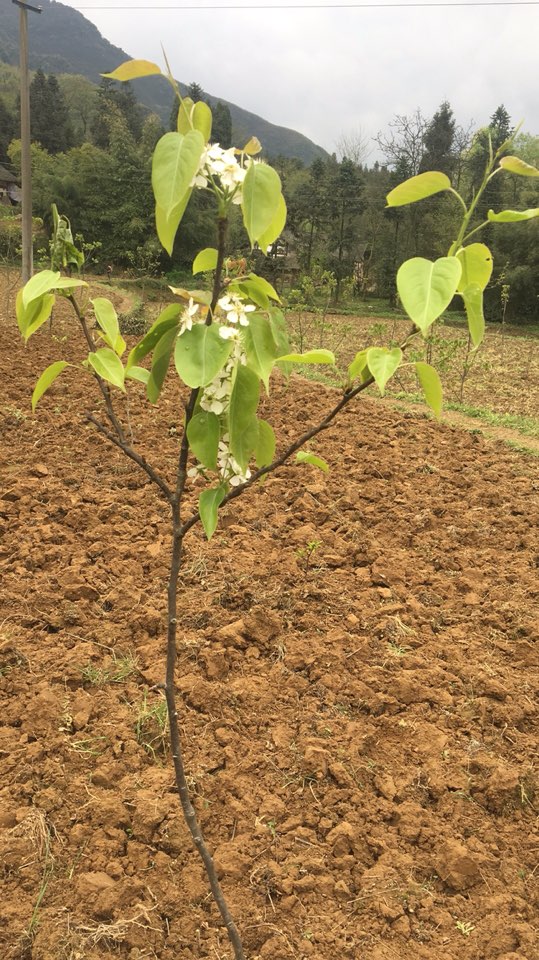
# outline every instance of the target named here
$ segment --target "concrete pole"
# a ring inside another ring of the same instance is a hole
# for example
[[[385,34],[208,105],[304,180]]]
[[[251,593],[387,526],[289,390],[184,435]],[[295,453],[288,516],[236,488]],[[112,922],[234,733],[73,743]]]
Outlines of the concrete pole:
[[[41,13],[41,8],[27,5],[19,0],[12,0],[20,9],[20,88],[21,130],[21,175],[22,197],[22,278],[24,284],[30,279],[33,273],[32,203],[30,110],[28,60],[28,32],[27,13],[28,9]]]

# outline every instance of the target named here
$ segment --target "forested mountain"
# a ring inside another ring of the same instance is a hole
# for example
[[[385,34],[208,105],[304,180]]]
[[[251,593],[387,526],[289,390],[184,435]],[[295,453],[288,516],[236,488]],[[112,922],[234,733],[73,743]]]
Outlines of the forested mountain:
[[[95,84],[99,83],[101,73],[110,71],[131,56],[101,36],[96,27],[79,12],[54,0],[41,0],[42,14],[29,14],[29,60],[31,70],[41,69],[46,74],[73,74],[82,76]],[[212,105],[220,101],[229,108],[232,120],[232,136],[236,143],[255,135],[261,142],[268,157],[280,155],[297,158],[308,164],[316,157],[328,156],[325,151],[299,132],[272,124],[255,114],[210,93],[205,95]],[[173,98],[172,92],[166,80],[156,77],[136,81],[133,86],[136,97],[150,112],[157,113],[164,123],[168,124]],[[0,61],[13,65],[18,64],[19,50],[18,30],[19,18],[18,7],[9,0],[0,0]],[[197,77],[184,79],[197,81]]]

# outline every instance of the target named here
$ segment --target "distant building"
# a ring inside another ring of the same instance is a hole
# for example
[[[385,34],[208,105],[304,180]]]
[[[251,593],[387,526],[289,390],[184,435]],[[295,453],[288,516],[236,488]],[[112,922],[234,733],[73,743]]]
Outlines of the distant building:
[[[18,183],[18,178],[8,170],[4,166],[0,165],[0,204],[11,206],[21,202],[21,192]]]

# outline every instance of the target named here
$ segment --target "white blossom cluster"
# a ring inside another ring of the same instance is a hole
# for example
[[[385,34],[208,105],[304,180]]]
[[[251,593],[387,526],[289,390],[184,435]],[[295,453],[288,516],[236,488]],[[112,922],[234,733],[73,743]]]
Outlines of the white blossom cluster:
[[[239,364],[245,365],[247,360],[241,339],[240,328],[249,326],[248,313],[256,309],[253,305],[247,304],[236,294],[228,294],[219,299],[218,305],[225,315],[226,321],[220,325],[219,331],[221,338],[233,341],[233,347],[227,362],[211,383],[203,389],[200,399],[200,406],[202,410],[221,416],[227,412],[232,392],[234,371]],[[229,436],[226,432],[219,441],[217,467],[221,481],[236,486],[246,481],[252,475],[248,467],[244,472],[231,453],[229,446]],[[201,464],[188,470],[188,475],[193,478],[197,477],[205,470]],[[192,314],[185,322],[192,321]]]
[[[240,204],[242,198],[240,188],[246,174],[246,169],[239,163],[233,147],[226,149],[221,148],[218,144],[211,144],[205,149],[201,157],[198,172],[190,185],[202,189],[208,187],[208,181],[214,177],[219,177],[220,185],[232,194],[232,203]]]

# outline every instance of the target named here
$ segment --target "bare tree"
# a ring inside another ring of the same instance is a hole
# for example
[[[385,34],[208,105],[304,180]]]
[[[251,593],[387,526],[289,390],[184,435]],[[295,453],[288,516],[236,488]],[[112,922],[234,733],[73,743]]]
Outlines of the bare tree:
[[[428,123],[419,108],[411,116],[396,115],[389,125],[389,133],[385,135],[380,132],[374,139],[385,158],[387,165],[396,169],[406,176],[413,176],[419,173],[424,150],[424,138]]]
[[[372,151],[370,144],[370,139],[360,127],[349,132],[341,134],[336,142],[336,152],[339,160],[347,159],[353,162],[357,166],[365,164]]]

